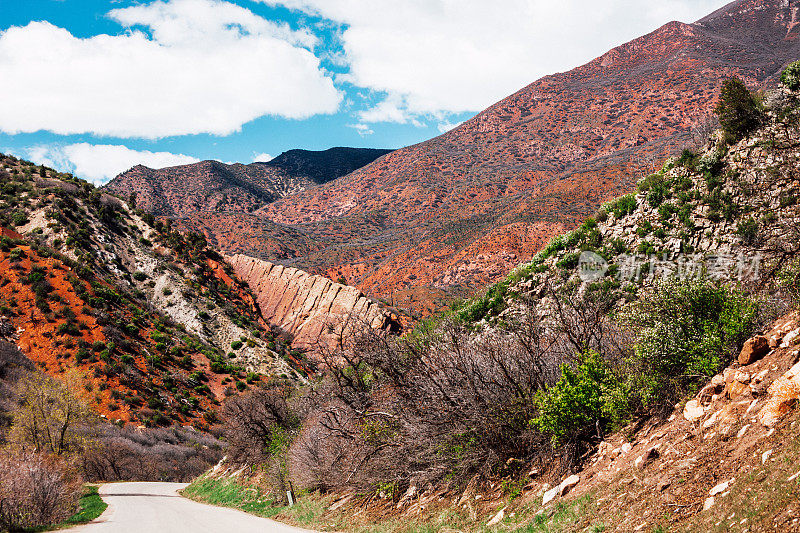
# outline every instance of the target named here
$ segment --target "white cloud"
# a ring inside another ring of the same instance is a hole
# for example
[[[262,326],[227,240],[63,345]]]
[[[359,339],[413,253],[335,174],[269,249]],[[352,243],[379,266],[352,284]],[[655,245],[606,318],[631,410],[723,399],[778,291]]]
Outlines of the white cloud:
[[[546,74],[568,70],[586,62],[615,46],[648,32],[673,19],[691,22],[726,4],[730,0],[662,0],[656,3],[637,0],[491,0],[259,0],[272,5],[282,5],[324,17],[343,24],[342,40],[349,73],[341,78],[361,87],[386,94],[388,98],[360,116],[362,121],[409,122],[409,115],[432,115],[481,110]]]
[[[238,131],[243,124],[266,114],[296,119],[337,111],[342,96],[312,50],[318,41],[309,31],[293,31],[284,24],[268,21],[237,5],[217,0],[164,0],[111,11],[107,16],[129,30],[119,35],[99,35],[87,38],[74,37],[70,32],[46,22],[32,22],[23,27],[11,27],[0,34],[0,130],[11,134],[46,130],[61,134],[91,133],[105,136],[155,138],[174,135],[206,133],[226,135]]]
[[[261,153],[259,154],[254,152],[252,162],[268,162],[273,159],[275,157],[267,153]]]
[[[372,130],[367,124],[359,123],[354,124],[349,124],[348,127],[355,129],[360,136],[363,137],[368,136],[374,134],[374,130]]]
[[[199,159],[186,155],[167,152],[137,151],[121,145],[96,145],[85,143],[78,143],[65,146],[40,145],[29,149],[28,154],[32,161],[38,164],[42,164],[59,170],[71,172],[77,176],[100,185],[105,183],[120,173],[140,164],[153,168],[160,168],[184,164],[197,163]]]
[[[453,129],[457,127],[463,123],[464,122],[457,122],[453,123],[449,122],[442,122],[437,125],[437,127],[440,133],[444,133]]]

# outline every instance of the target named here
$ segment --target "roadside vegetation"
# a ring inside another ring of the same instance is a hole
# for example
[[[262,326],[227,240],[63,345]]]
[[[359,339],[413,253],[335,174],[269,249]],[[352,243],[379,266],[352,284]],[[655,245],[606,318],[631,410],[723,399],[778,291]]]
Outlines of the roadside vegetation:
[[[640,182],[636,192],[608,203],[576,230],[556,238],[534,258],[480,296],[454,305],[450,311],[419,323],[414,331],[398,338],[355,325],[340,337],[337,349],[322,353],[327,371],[301,389],[274,381],[227,402],[223,414],[229,469],[197,479],[185,493],[196,498],[292,520],[285,492],[303,493],[300,502],[327,502],[326,494],[351,494],[353,505],[385,509],[389,517],[422,491],[463,492],[475,483],[501,487],[509,502],[520,496],[530,471],[556,480],[579,470],[588,454],[611,433],[651,420],[665,420],[674,409],[735,359],[746,340],[797,305],[798,257],[794,192],[782,185],[781,215],[767,218],[761,209],[773,199],[762,192],[770,185],[747,183],[726,157],[736,144],[761,134],[758,146],[783,150],[777,130],[789,136],[800,134],[800,106],[792,82],[773,97],[751,93],[740,80],[725,82],[716,111],[722,129],[717,136],[710,131],[698,151],[688,150]],[[696,256],[700,246],[762,257],[761,269],[751,275],[720,278],[705,265],[692,275],[648,278],[654,260]],[[558,507],[547,514],[511,520],[524,531],[565,531],[594,505],[589,498]],[[592,252],[607,262],[607,271],[587,282],[577,277],[582,253]],[[420,527],[387,521],[389,531],[436,530],[435,510]],[[336,512],[324,511],[316,524],[355,530],[363,526],[336,522]],[[447,519],[449,527],[459,527],[462,510],[471,530],[481,530],[464,506]],[[614,223],[636,214],[640,221],[635,231],[620,235]],[[622,273],[625,257],[640,256],[646,264],[626,278]],[[784,169],[775,168],[764,177],[782,183]],[[798,67],[794,64],[783,78],[793,80]],[[589,530],[602,532],[606,526],[596,522]],[[224,477],[243,466],[237,478]]]

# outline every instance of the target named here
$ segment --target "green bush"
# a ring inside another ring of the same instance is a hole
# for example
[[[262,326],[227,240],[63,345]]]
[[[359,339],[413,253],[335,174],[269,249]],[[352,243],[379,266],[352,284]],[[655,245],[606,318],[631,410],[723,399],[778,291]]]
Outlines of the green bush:
[[[617,219],[622,218],[632,213],[636,210],[637,204],[636,198],[634,194],[628,194],[617,199],[611,202],[605,207],[608,211],[612,212]]]
[[[630,304],[620,315],[621,322],[633,330],[636,339],[632,363],[634,368],[632,388],[637,391],[644,406],[658,404],[671,405],[728,364],[747,338],[756,331],[758,305],[741,292],[709,279],[689,280],[668,279],[661,282],[644,294],[641,299]]]
[[[781,83],[788,89],[792,91],[797,91],[800,87],[800,60],[789,65],[783,72],[781,76]]]
[[[734,77],[727,80],[723,83],[718,104],[714,111],[718,115],[727,143],[732,144],[744,138],[760,124],[762,115],[754,96],[740,79]]]
[[[237,340],[231,343],[231,348],[234,350],[238,350],[243,347],[243,342],[239,340]]]
[[[554,386],[537,394],[535,401],[539,416],[532,421],[532,425],[557,445],[586,439],[597,433],[598,427],[604,429],[613,424],[617,425],[624,420],[627,404],[627,391],[611,369],[598,353],[590,352],[582,357],[576,369],[566,364],[561,366],[561,377]]]

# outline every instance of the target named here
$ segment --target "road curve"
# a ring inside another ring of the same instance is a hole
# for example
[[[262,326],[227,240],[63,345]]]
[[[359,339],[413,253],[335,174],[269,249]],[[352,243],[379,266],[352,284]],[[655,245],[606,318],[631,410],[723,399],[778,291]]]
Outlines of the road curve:
[[[100,494],[109,507],[99,518],[88,524],[70,529],[71,533],[247,533],[255,532],[286,533],[299,533],[307,531],[267,519],[254,516],[237,510],[198,503],[180,496],[177,492],[187,484],[154,482],[107,483],[100,488]]]

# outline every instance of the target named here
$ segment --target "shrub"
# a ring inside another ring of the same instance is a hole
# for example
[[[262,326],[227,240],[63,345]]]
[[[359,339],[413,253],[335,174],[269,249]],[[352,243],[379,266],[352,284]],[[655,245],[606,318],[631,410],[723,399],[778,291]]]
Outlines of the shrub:
[[[791,91],[797,91],[800,87],[800,60],[789,65],[783,72],[781,76],[781,82],[785,87]]]
[[[237,340],[231,343],[231,348],[234,350],[238,350],[243,347],[243,342],[239,340]]]
[[[140,271],[135,271],[132,276],[135,281],[141,282],[145,281],[147,279],[147,275],[144,272]]]
[[[620,316],[622,322],[636,333],[636,343],[633,358],[635,389],[645,407],[659,403],[671,405],[693,389],[697,384],[718,372],[728,362],[757,327],[757,304],[739,291],[707,279],[682,280],[668,279],[658,284],[637,301],[629,305]]]
[[[80,494],[80,483],[69,475],[67,468],[57,461],[46,459],[41,455],[28,452],[15,455],[0,455],[0,530],[17,531],[46,526],[63,521],[75,512]]]
[[[637,206],[636,196],[632,194],[628,194],[617,199],[606,206],[607,210],[613,213],[616,218],[618,219],[633,213]]]
[[[759,224],[754,218],[750,217],[750,218],[739,223],[736,231],[744,244],[754,244],[758,235]]]
[[[732,144],[744,138],[761,123],[761,114],[755,98],[740,79],[734,77],[727,80],[723,83],[718,104],[714,111],[718,115],[727,143]]]
[[[532,421],[532,425],[545,435],[550,437],[554,444],[564,444],[570,441],[585,440],[613,422],[620,423],[624,417],[627,395],[623,386],[606,363],[598,353],[589,351],[581,360],[576,369],[564,363],[561,368],[561,377],[554,386],[537,394],[536,399],[539,415]]]

